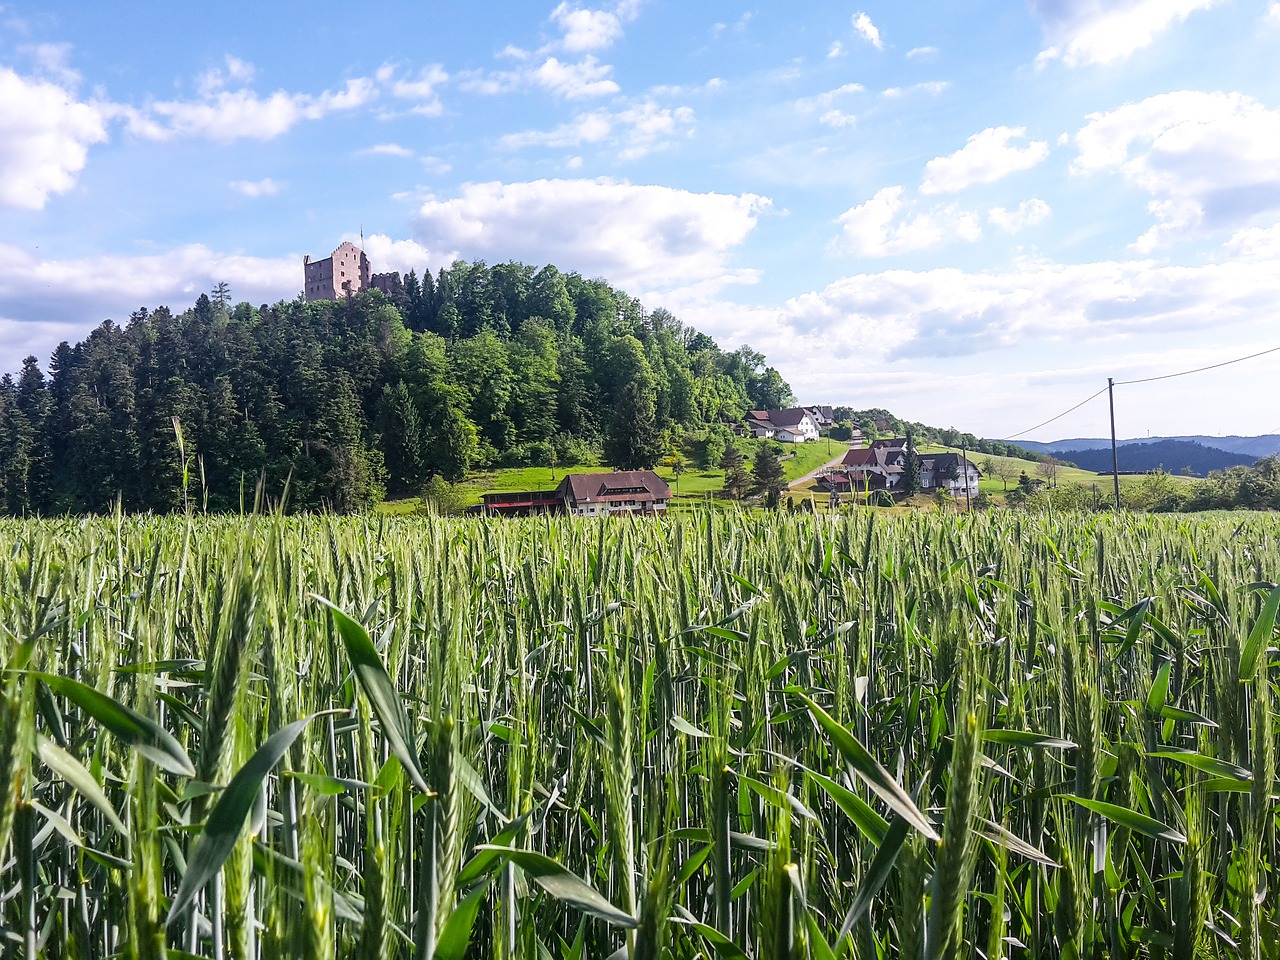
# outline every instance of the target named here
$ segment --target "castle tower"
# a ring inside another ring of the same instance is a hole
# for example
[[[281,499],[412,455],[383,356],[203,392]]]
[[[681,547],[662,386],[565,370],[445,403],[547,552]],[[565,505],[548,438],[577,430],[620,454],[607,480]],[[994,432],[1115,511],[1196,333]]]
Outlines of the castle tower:
[[[370,286],[370,270],[369,261],[363,250],[349,242],[343,242],[333,252],[329,258],[314,261],[308,256],[304,256],[304,297],[305,301],[320,300],[336,300],[355,295]]]

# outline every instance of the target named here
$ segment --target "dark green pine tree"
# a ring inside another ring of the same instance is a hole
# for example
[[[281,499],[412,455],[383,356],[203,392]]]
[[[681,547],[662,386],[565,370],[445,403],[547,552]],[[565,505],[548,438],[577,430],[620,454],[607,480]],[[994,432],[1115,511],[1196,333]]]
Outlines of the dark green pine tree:
[[[765,444],[758,448],[753,460],[752,475],[752,493],[763,496],[766,507],[776,507],[781,493],[786,487],[786,480],[782,464],[777,454]]]
[[[657,390],[653,371],[645,355],[644,347],[636,337],[625,335],[615,339],[600,351],[597,375],[615,388],[612,394],[612,412],[604,441],[605,461],[621,470],[653,469],[663,452],[661,429],[657,416]]]
[[[654,391],[643,380],[632,380],[624,386],[619,397],[604,445],[605,458],[608,463],[621,470],[653,469],[662,454],[662,440],[655,416]]]
[[[725,448],[719,464],[720,468],[724,471],[724,481],[721,494],[728,499],[737,500],[742,499],[750,489],[751,478],[746,468],[745,461],[741,452],[735,444],[729,443]]]
[[[906,440],[906,449],[904,454],[902,479],[900,483],[900,488],[907,497],[921,492],[921,468],[912,433],[908,429]]]
[[[25,461],[25,474],[22,487],[27,511],[46,512],[52,509],[52,479],[53,461],[50,435],[54,408],[53,398],[35,356],[27,356],[24,361],[13,397],[17,415],[14,425],[16,429],[17,454]]]
[[[31,430],[17,403],[17,389],[10,375],[6,374],[0,378],[0,514],[20,514],[30,509],[28,501],[27,488],[30,465]]]
[[[203,481],[208,487],[198,493],[208,495],[208,505],[210,510],[236,510],[242,504],[251,508],[255,488],[266,464],[266,446],[255,423],[248,415],[247,408],[242,408],[230,379],[219,376],[209,390],[206,433],[198,451],[200,461],[192,466],[193,490]],[[271,485],[271,493],[278,493],[283,483],[282,478]]]
[[[387,489],[391,495],[403,495],[417,490],[426,481],[425,446],[421,419],[405,382],[400,380],[394,387],[384,386],[379,405],[377,427],[387,475]]]

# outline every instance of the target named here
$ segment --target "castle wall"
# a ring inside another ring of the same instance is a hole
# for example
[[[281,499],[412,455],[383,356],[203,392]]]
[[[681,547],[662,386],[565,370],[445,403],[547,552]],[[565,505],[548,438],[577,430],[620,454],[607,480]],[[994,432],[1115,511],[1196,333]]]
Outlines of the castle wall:
[[[370,286],[370,271],[368,257],[360,248],[349,242],[342,242],[329,258],[316,262],[304,257],[304,299],[308,301],[317,300],[336,300],[355,295]]]

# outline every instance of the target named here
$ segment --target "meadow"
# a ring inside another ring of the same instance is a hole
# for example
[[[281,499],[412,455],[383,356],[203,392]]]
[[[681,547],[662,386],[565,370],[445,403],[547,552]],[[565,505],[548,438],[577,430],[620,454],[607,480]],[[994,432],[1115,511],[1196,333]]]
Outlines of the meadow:
[[[870,509],[836,515],[706,512],[648,521],[186,516],[0,521],[0,949],[4,957],[411,958],[1172,958],[1280,957],[1277,908],[1276,659],[1280,526],[1273,515],[880,514]]]

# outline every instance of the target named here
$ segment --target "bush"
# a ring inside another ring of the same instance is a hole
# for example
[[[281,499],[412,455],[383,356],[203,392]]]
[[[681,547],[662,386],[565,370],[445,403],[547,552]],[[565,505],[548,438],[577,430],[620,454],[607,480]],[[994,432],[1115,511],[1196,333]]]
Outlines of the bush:
[[[431,478],[424,487],[421,496],[422,501],[421,512],[439,515],[456,515],[464,512],[464,496],[457,486],[450,484],[437,474]]]
[[[497,457],[494,465],[506,468],[529,467],[566,467],[597,464],[599,459],[596,448],[588,442],[567,434],[559,434],[547,440],[529,442],[512,446]]]
[[[551,441],[554,447],[557,458],[557,465],[566,467],[595,465],[599,463],[599,452],[597,447],[588,441],[568,434],[557,434]]]
[[[716,425],[690,435],[686,442],[686,448],[692,461],[702,470],[715,469],[721,462],[728,444],[732,442],[732,434],[722,425]]]
[[[551,465],[554,450],[552,444],[547,441],[534,441],[512,446],[505,451],[497,458],[496,465],[504,468],[523,467],[547,467]]]

